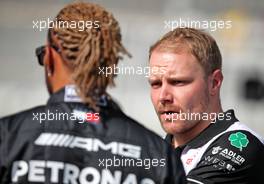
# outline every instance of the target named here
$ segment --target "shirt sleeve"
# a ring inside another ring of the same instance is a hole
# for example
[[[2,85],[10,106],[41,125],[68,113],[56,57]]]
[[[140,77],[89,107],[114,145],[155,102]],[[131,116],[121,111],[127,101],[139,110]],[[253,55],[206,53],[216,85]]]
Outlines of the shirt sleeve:
[[[264,176],[263,172],[264,160],[264,147],[262,143],[251,133],[247,131],[241,130],[237,130],[235,131],[227,132],[214,141],[207,149],[203,155],[201,159],[195,168],[188,173],[187,177],[188,183],[192,184],[196,183],[200,184],[204,183],[208,184],[213,183],[228,183],[233,184],[264,183]]]

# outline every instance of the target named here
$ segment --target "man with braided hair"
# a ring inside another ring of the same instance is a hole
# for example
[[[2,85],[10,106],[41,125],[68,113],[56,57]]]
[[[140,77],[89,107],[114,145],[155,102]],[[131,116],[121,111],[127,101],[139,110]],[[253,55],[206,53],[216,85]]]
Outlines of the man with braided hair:
[[[121,37],[119,25],[112,15],[100,6],[90,3],[75,3],[67,6],[61,10],[50,26],[46,45],[38,48],[36,52],[39,64],[44,66],[47,86],[48,90],[51,95],[46,106],[40,106],[0,119],[0,183],[55,183],[74,184],[78,183],[87,184],[104,184],[108,183],[117,184],[134,184],[138,183],[145,184],[158,184],[185,183],[184,172],[180,161],[173,156],[173,150],[158,136],[145,128],[135,121],[124,114],[106,91],[107,86],[114,85],[114,75],[100,75],[98,69],[102,67],[112,67],[117,64],[122,55],[129,55],[121,43]]]

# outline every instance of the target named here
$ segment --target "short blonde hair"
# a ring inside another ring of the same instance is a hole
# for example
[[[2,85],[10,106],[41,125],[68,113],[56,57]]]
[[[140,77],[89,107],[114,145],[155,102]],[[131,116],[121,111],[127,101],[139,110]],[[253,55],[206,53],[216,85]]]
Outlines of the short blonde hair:
[[[189,51],[192,55],[196,57],[197,61],[200,63],[204,70],[206,75],[207,76],[217,69],[222,69],[222,57],[220,51],[216,42],[211,36],[203,31],[191,28],[177,28],[171,31],[166,34],[152,46],[150,47],[149,54],[149,58],[153,51],[168,52],[173,52],[178,53],[184,51]]]

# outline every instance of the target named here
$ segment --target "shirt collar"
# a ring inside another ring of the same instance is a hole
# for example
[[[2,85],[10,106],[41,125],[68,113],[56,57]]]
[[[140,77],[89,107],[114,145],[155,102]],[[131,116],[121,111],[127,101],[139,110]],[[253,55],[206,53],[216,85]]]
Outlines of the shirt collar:
[[[183,147],[182,148],[186,146],[193,148],[197,148],[200,147],[205,144],[215,136],[220,133],[224,131],[230,126],[234,123],[238,121],[236,117],[235,118],[234,110],[229,110],[224,113],[225,115],[224,117],[228,117],[228,118],[222,119],[218,119],[213,123],[212,123],[204,130],[197,136],[193,139],[184,145],[179,147]],[[174,135],[167,134],[166,138],[164,139],[170,144],[171,144],[173,136]],[[230,115],[228,116],[227,115],[228,113]]]
[[[48,105],[53,103],[66,102],[73,102],[82,103],[82,102],[81,98],[77,95],[76,88],[76,86],[74,85],[67,85],[55,93],[52,94],[49,99],[47,103]],[[103,95],[98,99],[97,104],[97,105],[102,106],[107,106],[109,100],[107,95]]]

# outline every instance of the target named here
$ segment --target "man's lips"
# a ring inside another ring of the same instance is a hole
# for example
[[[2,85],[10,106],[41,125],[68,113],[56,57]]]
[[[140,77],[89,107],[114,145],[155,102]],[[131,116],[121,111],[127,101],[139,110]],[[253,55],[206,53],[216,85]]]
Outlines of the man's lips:
[[[160,110],[159,115],[161,119],[161,120],[170,121],[176,118],[180,112],[179,111],[171,110],[164,110],[166,111],[161,111]]]
[[[160,115],[165,114],[172,114],[177,113],[177,114],[181,112],[178,110],[159,110],[158,112]]]

